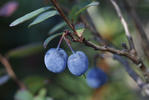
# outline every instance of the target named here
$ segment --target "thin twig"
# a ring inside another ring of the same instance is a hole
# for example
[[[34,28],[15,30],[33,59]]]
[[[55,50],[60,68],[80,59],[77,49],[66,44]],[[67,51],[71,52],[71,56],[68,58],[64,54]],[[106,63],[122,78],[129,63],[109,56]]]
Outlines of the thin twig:
[[[84,38],[82,43],[89,47],[94,48],[96,50],[105,51],[103,52],[108,52],[122,56],[129,58],[131,61],[135,63],[142,72],[146,80],[146,82],[149,82],[149,75],[148,71],[145,66],[143,62],[141,61],[139,57],[130,52],[124,50],[120,50],[107,46],[101,46],[96,44],[92,42],[87,40]],[[81,41],[77,41],[75,38],[75,36],[74,38],[71,32],[70,34],[68,34],[72,39],[74,42],[79,42]]]
[[[0,61],[4,66],[8,74],[18,85],[21,89],[26,89],[26,88],[23,82],[20,81],[17,77],[12,68],[12,67],[7,59],[8,58],[3,57],[0,53]]]
[[[138,58],[134,55],[133,55],[128,52],[123,50],[119,50],[111,47],[105,46],[101,46],[94,43],[88,40],[87,40],[84,38],[83,42],[85,45],[95,49],[95,50],[106,51],[104,52],[109,52],[123,56],[127,57],[135,63],[138,64],[140,63],[139,58]],[[74,42],[80,42],[76,40],[75,37],[73,37],[72,33],[67,34],[71,37]]]
[[[149,41],[145,32],[142,25],[141,21],[137,15],[135,9],[132,5],[131,2],[132,4],[131,0],[127,1],[129,0],[124,0],[124,3],[126,7],[125,7],[127,11],[130,15],[131,16],[136,28],[138,31],[138,32],[142,39],[142,44],[144,51],[148,58],[149,58]]]
[[[111,48],[111,44],[110,45],[110,47],[106,47],[109,46],[109,43],[108,45],[107,41],[105,41],[97,30],[93,22],[92,23],[92,19],[88,15],[87,13],[84,17],[83,15],[81,16],[80,17],[83,22],[84,23],[86,24],[88,29],[91,30],[91,31],[96,38],[97,41],[101,43],[99,44],[105,45],[103,46],[102,47],[95,44],[91,42],[87,41],[83,42],[84,44],[93,48],[96,49],[103,51],[108,51],[114,54],[115,56],[115,54],[119,54],[118,57],[115,58],[120,59],[120,61],[123,65],[124,63],[124,66],[129,75],[130,75],[142,90],[143,91],[148,95],[149,95],[148,90],[149,92],[149,89],[145,87],[149,87],[147,86],[149,85],[144,82],[143,81],[140,77],[141,76],[137,75],[135,71],[133,70],[132,69],[127,62],[128,61],[123,61],[123,59],[126,60],[120,56],[124,56],[127,57],[131,60],[136,64],[139,65],[141,65],[140,68],[144,74],[145,77],[147,74],[147,81],[149,76],[148,77],[148,73],[147,70],[144,64],[140,60],[137,56],[136,54],[135,56],[133,52],[128,52],[128,49],[127,51],[114,49],[114,48]],[[73,36],[74,35],[69,34],[73,41],[80,42],[76,40]],[[76,0],[77,3],[80,3],[78,2],[80,1]],[[127,22],[126,25],[127,27]],[[67,11],[68,13],[68,10]],[[112,46],[113,47],[113,44]]]
[[[72,30],[76,35],[77,36],[79,37],[75,29],[75,28],[68,19],[65,15],[63,11],[61,9],[57,1],[55,0],[51,0],[51,1],[61,16]]]
[[[70,34],[68,34],[72,39],[73,41],[83,43],[87,46],[90,47],[94,48],[95,50],[106,51],[110,52],[114,54],[118,54],[118,55],[127,57],[128,58],[136,64],[139,65],[140,70],[142,71],[147,82],[149,81],[149,74],[144,64],[136,54],[137,53],[131,52],[129,52],[124,50],[120,50],[107,46],[101,46],[97,45],[94,43],[85,39],[86,38],[82,38],[82,41],[77,40],[80,39],[81,38],[77,38],[77,39],[73,36],[75,34],[76,35],[75,31],[76,33],[76,31],[72,24],[71,23],[64,14],[63,12],[56,1],[57,0],[51,0],[54,5],[62,17],[71,29],[73,30],[74,34],[70,32]],[[122,16],[121,12],[120,11],[120,16],[121,18],[127,34],[128,35],[128,39],[130,43],[130,48],[133,49],[134,52],[135,50],[132,38],[129,32],[128,27],[126,22]],[[120,10],[117,4],[116,3],[116,7],[117,5],[119,12]]]
[[[124,18],[118,5],[115,1],[116,0],[110,0],[114,7],[120,19],[125,31],[125,33],[128,39],[131,51],[134,51],[132,52],[128,52],[131,54],[136,55],[134,56],[138,58],[136,59],[140,59],[138,60],[139,62],[140,63],[136,63],[139,67],[141,71],[142,71],[147,82],[149,82],[149,73],[146,67],[143,62],[137,55],[136,49],[135,48],[134,43],[132,39],[132,37],[129,31],[127,23]]]
[[[110,0],[114,7],[119,17],[124,28],[125,32],[126,35],[130,46],[130,50],[133,50],[131,49],[135,50],[135,49],[132,37],[129,31],[128,26],[124,18],[118,5],[115,1],[116,0]]]
[[[129,64],[129,62],[125,59],[121,57],[118,55],[113,55],[113,58],[119,61],[124,67],[126,71],[127,73],[128,71],[129,76],[133,77],[132,78],[140,88],[143,93],[145,93],[145,95],[149,95],[149,91],[148,93],[149,89],[149,84],[148,83],[146,84],[139,76],[132,68]]]
[[[138,74],[133,70],[128,61],[128,60],[116,54],[111,54],[113,55],[109,54],[100,54],[100,56],[104,58],[104,57],[108,57],[109,59],[109,57],[115,59],[113,60],[118,60],[116,61],[120,62],[121,65],[124,66],[124,67],[126,71],[129,75],[131,78],[132,76],[132,78],[141,89],[143,88],[146,83],[142,80]]]
[[[137,57],[137,55],[132,54],[134,53],[124,51],[124,50],[119,51],[119,50],[112,48],[110,47],[114,47],[113,46],[111,43],[109,48],[109,44],[107,43],[108,42],[104,40],[101,36],[102,35],[99,35],[99,38],[98,35],[95,34],[100,34],[100,33],[95,29],[97,28],[93,27],[92,28],[94,29],[92,30],[96,30],[97,31],[94,31],[90,30],[92,31],[92,34],[93,32],[96,38],[102,39],[103,40],[98,42],[103,42],[101,43],[105,45],[103,47],[105,48],[103,49],[99,49],[103,51],[105,51],[103,50],[108,51],[115,54],[119,54],[119,55],[127,57],[132,60],[135,64],[140,65],[141,65],[140,68],[141,69],[143,73],[147,73],[147,77],[148,76],[148,72],[146,72],[147,70],[145,66],[142,62],[143,61],[139,61],[141,60]],[[81,19],[85,20],[83,22],[85,21],[86,17],[82,16],[84,17]],[[93,20],[89,20],[87,18],[87,21],[89,21],[89,22]],[[106,46],[107,49],[105,49]],[[97,32],[99,33],[95,33],[96,32]],[[90,17],[89,15],[88,17]],[[90,26],[88,26],[90,27],[92,26]],[[89,29],[92,29],[90,28]],[[146,74],[145,75],[146,77]]]
[[[94,38],[102,45],[106,45],[106,43],[102,36],[101,35],[97,30],[91,18],[88,13],[87,11],[84,17],[82,14],[80,17],[83,22],[87,27],[93,34],[95,37]]]
[[[127,73],[128,71],[128,74],[132,77],[135,82],[136,80],[136,82],[141,89],[145,83],[143,81],[139,76],[132,68],[129,64],[129,62],[125,59],[121,57],[118,55],[113,55],[113,58],[120,62],[124,67],[126,71]]]

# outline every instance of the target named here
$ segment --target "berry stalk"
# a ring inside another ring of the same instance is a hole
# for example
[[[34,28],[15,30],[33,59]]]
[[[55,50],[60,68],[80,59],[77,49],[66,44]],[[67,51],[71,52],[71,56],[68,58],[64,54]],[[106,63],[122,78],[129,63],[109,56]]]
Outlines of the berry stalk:
[[[59,49],[63,39],[65,34],[64,33],[61,37],[59,42],[57,46],[57,51]]]
[[[70,49],[73,54],[75,54],[75,52],[72,48],[69,42],[68,43],[68,39],[64,37],[64,39],[66,43]]]

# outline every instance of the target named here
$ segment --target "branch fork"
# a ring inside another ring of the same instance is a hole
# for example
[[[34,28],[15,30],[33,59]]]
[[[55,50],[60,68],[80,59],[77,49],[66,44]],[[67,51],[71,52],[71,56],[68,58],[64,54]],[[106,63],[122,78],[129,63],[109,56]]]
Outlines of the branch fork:
[[[124,18],[119,7],[115,1],[116,0],[110,0],[114,7],[117,13],[124,28],[126,36],[127,36],[127,39],[129,43],[129,49],[121,50],[116,49],[108,46],[106,42],[105,42],[100,35],[98,35],[100,39],[104,41],[103,45],[101,46],[94,43],[85,39],[83,36],[82,39],[78,36],[74,26],[73,25],[64,14],[62,10],[59,6],[59,5],[56,0],[51,0],[51,1],[57,10],[60,14],[61,16],[72,30],[74,32],[66,31],[70,34],[66,34],[71,37],[72,41],[77,42],[78,42],[82,43],[89,47],[94,48],[92,49],[99,50],[105,52],[109,52],[113,54],[117,54],[117,55],[126,57],[130,59],[133,63],[137,65],[142,72],[144,76],[145,80],[145,81],[148,85],[149,81],[149,73],[146,66],[145,66],[143,62],[137,54],[134,44],[132,37],[129,31],[127,23]],[[96,31],[93,31],[94,34]],[[97,36],[98,33],[95,34]],[[90,28],[92,29],[95,27]]]

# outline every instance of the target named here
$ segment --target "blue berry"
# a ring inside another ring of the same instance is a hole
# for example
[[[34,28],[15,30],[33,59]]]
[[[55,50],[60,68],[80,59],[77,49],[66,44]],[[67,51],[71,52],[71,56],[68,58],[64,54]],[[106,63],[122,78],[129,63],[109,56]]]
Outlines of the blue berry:
[[[68,66],[69,71],[74,75],[77,76],[79,76],[83,74],[87,71],[88,67],[88,59],[86,55],[82,52],[81,51],[77,51],[77,52],[72,54],[72,55],[69,56],[67,64]]]
[[[107,80],[107,76],[105,72],[104,72],[100,69],[96,67],[93,68],[88,71],[86,80],[88,85],[92,88],[98,88],[105,84]]]
[[[45,55],[44,60],[46,67],[46,68],[52,72],[57,73],[63,72],[66,67],[67,58],[68,58],[67,54],[66,53],[63,49],[59,48],[60,49],[52,48],[48,50]]]

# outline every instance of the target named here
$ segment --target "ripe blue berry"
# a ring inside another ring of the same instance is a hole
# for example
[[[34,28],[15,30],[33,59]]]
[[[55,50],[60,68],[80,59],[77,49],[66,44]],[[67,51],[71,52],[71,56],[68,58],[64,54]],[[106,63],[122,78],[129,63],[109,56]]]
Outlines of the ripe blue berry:
[[[105,84],[107,80],[107,75],[104,73],[106,72],[104,72],[100,69],[96,67],[93,68],[88,71],[88,72],[86,80],[88,85],[92,88],[98,88]]]
[[[73,53],[73,54],[69,56],[67,64],[68,66],[69,71],[74,75],[79,76],[83,74],[87,71],[88,67],[88,59],[86,55],[82,52],[80,51],[75,52],[77,53]]]
[[[52,48],[46,52],[44,59],[45,64],[47,69],[51,71],[52,72],[56,73],[60,73],[60,72],[64,71],[65,67],[66,69],[66,65],[67,59],[68,57],[66,53],[63,49],[59,48],[60,49]]]

